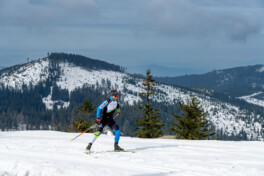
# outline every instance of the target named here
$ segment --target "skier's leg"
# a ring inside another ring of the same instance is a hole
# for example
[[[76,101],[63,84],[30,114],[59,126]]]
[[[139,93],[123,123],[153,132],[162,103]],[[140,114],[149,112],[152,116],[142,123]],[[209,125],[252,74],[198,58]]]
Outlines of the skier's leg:
[[[108,125],[113,131],[115,134],[115,142],[117,142],[118,144],[120,137],[120,132],[119,127],[116,122],[112,119],[111,119]]]
[[[100,135],[102,132],[104,127],[102,122],[98,127],[96,132],[95,132],[92,140],[93,141],[89,142],[93,144]]]
[[[86,149],[87,154],[90,150],[93,144],[100,135],[102,132],[105,125],[103,124],[105,124],[102,120],[102,123],[98,126],[97,130],[94,134],[93,138],[86,148]]]
[[[92,143],[93,144],[100,135],[101,133],[101,131],[96,131],[94,134],[92,141],[89,143]]]
[[[107,119],[106,119],[104,114],[102,112],[100,117],[101,123],[97,126],[97,130],[94,134],[93,138],[90,143],[91,144],[93,144],[100,135],[102,132],[104,127],[108,124]]]
[[[120,147],[119,147],[118,143],[120,138],[120,131],[118,126],[114,120],[113,121],[111,124],[113,124],[111,127],[113,130],[115,134],[115,142],[114,147],[115,151],[124,151],[124,149]]]
[[[120,130],[119,129],[117,130],[113,129],[113,130],[115,134],[115,142],[118,143],[120,139]]]

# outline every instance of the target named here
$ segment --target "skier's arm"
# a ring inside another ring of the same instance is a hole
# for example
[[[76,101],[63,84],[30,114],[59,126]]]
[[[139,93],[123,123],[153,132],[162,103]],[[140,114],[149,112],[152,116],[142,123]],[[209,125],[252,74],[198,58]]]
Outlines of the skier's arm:
[[[102,109],[108,105],[108,101],[106,100],[102,102],[97,109],[97,113],[96,118],[100,118],[100,116]]]

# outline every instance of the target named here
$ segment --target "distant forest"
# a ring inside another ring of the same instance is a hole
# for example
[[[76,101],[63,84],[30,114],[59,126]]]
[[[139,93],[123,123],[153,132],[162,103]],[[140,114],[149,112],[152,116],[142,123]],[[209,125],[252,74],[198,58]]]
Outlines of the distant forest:
[[[74,65],[91,69],[96,70],[100,70],[100,69],[116,71],[120,72],[124,72],[125,70],[125,68],[117,65],[107,63],[107,62],[102,61],[93,59],[83,56],[74,54],[58,53],[50,53],[52,54],[48,54],[48,58],[54,61],[67,61],[74,64]]]

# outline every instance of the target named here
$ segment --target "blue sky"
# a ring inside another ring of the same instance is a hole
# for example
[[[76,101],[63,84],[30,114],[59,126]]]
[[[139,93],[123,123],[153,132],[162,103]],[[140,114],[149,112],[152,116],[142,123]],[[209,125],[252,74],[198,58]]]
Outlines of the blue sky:
[[[204,73],[215,69],[219,69],[258,64],[264,64],[264,32],[263,28],[264,6],[263,0],[143,0],[26,0],[0,0],[0,65],[9,66],[26,62],[27,58],[34,60],[46,56],[48,52],[65,52],[79,54],[127,67],[128,71],[143,73],[147,67],[152,68],[152,72],[156,75],[178,75],[198,73]]]

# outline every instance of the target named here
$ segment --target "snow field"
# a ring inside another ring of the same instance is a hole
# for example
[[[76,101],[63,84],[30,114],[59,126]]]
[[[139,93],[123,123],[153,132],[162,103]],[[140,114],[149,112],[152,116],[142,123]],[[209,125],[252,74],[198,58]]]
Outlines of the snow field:
[[[186,176],[264,176],[264,142],[238,142],[216,141],[197,141],[166,139],[143,139],[127,137],[121,137],[119,145],[127,150],[134,150],[138,152],[134,153],[126,152],[121,153],[113,152],[106,152],[113,150],[114,136],[101,135],[92,147],[93,153],[89,155],[84,153],[85,148],[92,138],[93,134],[84,134],[72,142],[69,141],[80,133],[68,133],[52,131],[22,131],[18,132],[0,132],[0,176],[32,176],[36,175],[41,176],[52,176],[50,175],[63,176],[88,175],[94,176],[101,175],[112,176],[120,175],[143,176],[165,176],[169,175]]]

